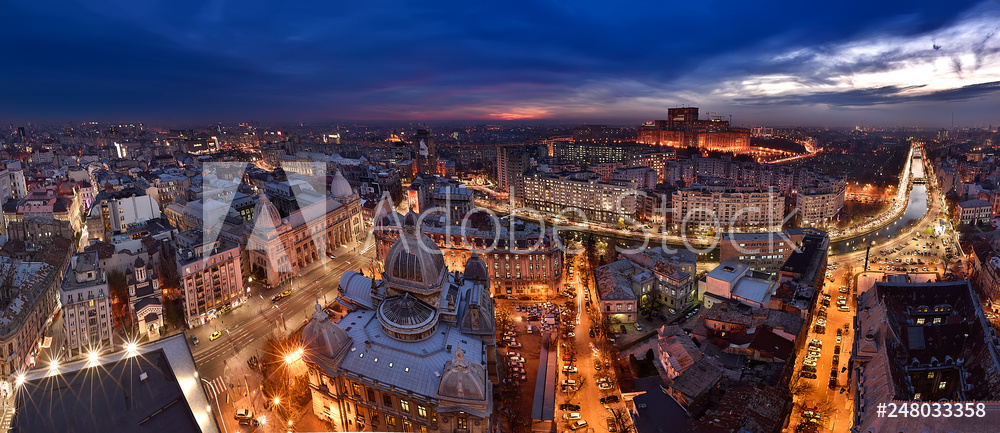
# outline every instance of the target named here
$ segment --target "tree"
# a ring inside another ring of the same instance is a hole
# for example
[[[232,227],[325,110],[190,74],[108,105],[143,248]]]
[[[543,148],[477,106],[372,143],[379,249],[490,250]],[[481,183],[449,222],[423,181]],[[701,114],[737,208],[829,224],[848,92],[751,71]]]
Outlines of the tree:
[[[502,330],[506,330],[508,326],[512,323],[513,317],[513,313],[509,305],[506,304],[495,309],[495,317],[497,328]]]
[[[110,292],[113,321],[118,325],[121,330],[128,332],[132,331],[132,319],[130,310],[129,297],[127,289],[127,281],[125,275],[119,271],[111,271],[107,277]]]
[[[631,415],[625,410],[609,408],[611,415],[608,417],[608,421],[614,425],[619,433],[632,433],[636,431]]]

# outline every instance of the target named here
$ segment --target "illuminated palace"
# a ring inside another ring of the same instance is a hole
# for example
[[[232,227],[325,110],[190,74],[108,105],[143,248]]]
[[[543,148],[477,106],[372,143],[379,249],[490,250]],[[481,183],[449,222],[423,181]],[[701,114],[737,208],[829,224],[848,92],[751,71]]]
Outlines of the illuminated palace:
[[[435,218],[425,218],[421,225],[423,234],[427,235],[442,250],[445,264],[449,270],[462,272],[473,253],[477,252],[485,262],[492,281],[492,293],[496,296],[521,297],[554,297],[561,290],[563,255],[558,243],[549,230],[541,230],[536,226],[518,221],[508,224],[504,221],[494,220],[487,224],[474,224],[468,219],[461,225],[448,225]],[[377,257],[384,260],[400,233],[400,226],[403,216],[396,212],[387,210],[387,206],[381,205],[376,210],[374,229]]]
[[[732,128],[729,121],[724,120],[720,117],[715,117],[704,120],[699,119],[698,108],[694,107],[668,109],[668,119],[651,121],[639,126],[638,131],[637,142],[641,144],[658,145],[676,147],[695,147],[706,150],[735,152],[748,149],[750,145],[750,130],[742,128]]]
[[[247,243],[251,272],[261,272],[267,284],[274,286],[286,280],[310,264],[321,258],[320,254],[329,254],[338,247],[359,238],[361,231],[360,200],[339,169],[330,185],[329,194],[323,195],[307,189],[297,188],[293,197],[278,197],[307,204],[290,212],[286,218],[281,217],[277,208],[262,192],[253,213],[255,219]]]
[[[338,301],[350,311],[335,323],[319,306],[303,330],[304,359],[308,366],[314,413],[322,420],[330,422],[335,431],[455,432],[484,433],[492,431],[493,385],[489,378],[496,372],[495,311],[489,292],[489,276],[484,262],[475,254],[466,262],[464,274],[448,272],[443,254],[430,238],[415,229],[412,213],[405,223],[400,237],[387,253],[381,280],[373,280],[350,270],[340,278]]]

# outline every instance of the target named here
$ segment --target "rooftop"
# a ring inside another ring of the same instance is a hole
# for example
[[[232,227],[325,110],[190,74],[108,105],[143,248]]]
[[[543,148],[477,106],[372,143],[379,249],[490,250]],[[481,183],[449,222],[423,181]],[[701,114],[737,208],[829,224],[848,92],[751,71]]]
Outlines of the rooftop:
[[[178,334],[138,348],[137,356],[130,356],[124,351],[103,356],[98,367],[92,367],[84,360],[62,365],[54,375],[48,368],[28,372],[23,387],[18,390],[16,397],[17,412],[12,422],[12,430],[28,432],[116,431],[173,433],[178,432],[218,432],[219,428],[211,412],[205,410],[210,405],[197,376],[195,364],[183,335]]]

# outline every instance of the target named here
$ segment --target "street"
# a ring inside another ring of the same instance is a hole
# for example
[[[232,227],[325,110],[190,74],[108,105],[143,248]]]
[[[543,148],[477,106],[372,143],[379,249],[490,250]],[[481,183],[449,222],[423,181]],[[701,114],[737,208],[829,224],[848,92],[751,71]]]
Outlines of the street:
[[[314,311],[317,298],[325,306],[333,302],[339,294],[337,285],[342,274],[350,270],[357,271],[363,268],[368,276],[369,260],[374,257],[375,251],[372,247],[360,255],[349,248],[341,249],[335,253],[337,259],[324,258],[309,266],[303,274],[289,282],[261,293],[259,286],[254,286],[250,301],[203,326],[185,331],[187,340],[192,349],[203,385],[219,421],[234,431],[239,427],[234,419],[237,400],[246,397],[257,397],[256,392],[259,385],[258,373],[249,369],[247,362],[251,356],[259,355],[267,338],[276,333],[292,332],[306,322]],[[292,294],[277,302],[272,302],[271,296],[291,288]],[[218,331],[222,336],[214,341],[210,341],[211,334]],[[200,342],[195,347],[190,336],[196,336]],[[256,402],[258,407],[261,402],[259,397]],[[217,408],[215,402],[216,396],[219,403]]]
[[[854,335],[853,324],[858,290],[867,289],[866,282],[881,278],[886,273],[901,275],[907,273],[917,278],[933,281],[947,277],[945,253],[950,245],[952,254],[961,255],[955,233],[951,231],[939,236],[930,235],[932,225],[940,218],[947,218],[939,213],[943,207],[943,201],[934,185],[928,185],[928,212],[912,227],[903,231],[888,241],[871,247],[868,273],[864,273],[865,250],[830,257],[825,283],[819,294],[806,337],[807,342],[797,356],[790,387],[795,405],[787,431],[792,432],[802,420],[802,412],[806,409],[822,413],[822,431],[838,432],[847,430],[853,422],[853,398],[848,381],[848,369]],[[820,353],[816,360],[814,378],[802,377],[805,357],[814,350]],[[825,333],[816,332],[824,297],[827,297]],[[843,295],[850,310],[845,312],[837,309],[837,301]],[[836,386],[829,387],[831,378],[836,378]],[[811,348],[808,343],[814,340],[820,343]],[[842,335],[838,343],[838,329]],[[959,260],[957,255],[950,263]],[[839,362],[833,363],[835,355]]]

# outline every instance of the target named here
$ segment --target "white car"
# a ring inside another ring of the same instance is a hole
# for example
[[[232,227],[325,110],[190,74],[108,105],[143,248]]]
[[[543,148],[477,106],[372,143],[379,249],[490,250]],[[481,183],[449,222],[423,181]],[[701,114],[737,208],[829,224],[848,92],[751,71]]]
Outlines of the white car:
[[[598,388],[603,390],[607,390],[612,388],[612,385],[608,382],[603,382],[598,384]]]
[[[807,359],[803,361],[803,365],[814,367],[816,367],[817,363],[815,360],[814,360]]]
[[[562,386],[568,386],[573,387],[577,386],[577,382],[576,381],[571,379],[566,379],[568,380],[563,380],[561,383]]]
[[[582,419],[581,414],[577,412],[570,412],[572,413],[568,413],[564,414],[563,419],[566,420],[578,420]]]
[[[635,326],[638,332],[639,331],[643,331],[643,327],[642,329],[641,325],[637,324]]]
[[[563,372],[568,373],[576,373],[578,372],[578,368],[574,366],[567,365],[563,367]]]
[[[836,335],[836,343],[840,344],[842,340],[842,338],[839,334],[837,337]]]

